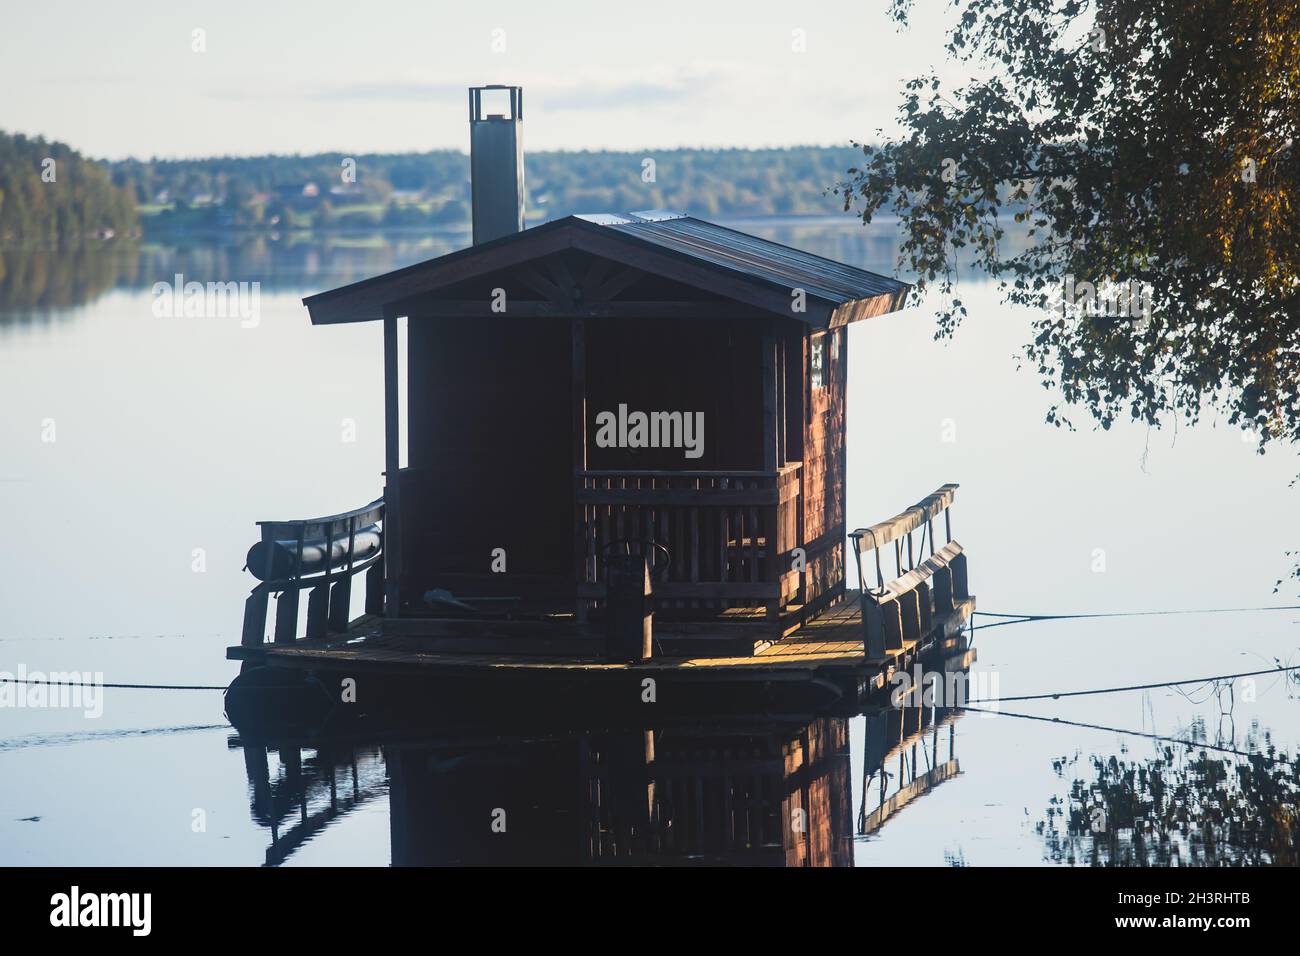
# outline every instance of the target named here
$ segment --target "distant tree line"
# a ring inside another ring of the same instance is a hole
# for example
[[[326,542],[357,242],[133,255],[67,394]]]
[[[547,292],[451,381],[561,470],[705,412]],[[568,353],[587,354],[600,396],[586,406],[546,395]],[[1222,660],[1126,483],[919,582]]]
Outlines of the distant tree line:
[[[465,227],[470,219],[469,156],[453,150],[400,154],[323,154],[170,160],[91,161],[64,144],[0,132],[0,242],[45,243],[111,235],[238,229],[354,230],[393,227]],[[858,154],[851,147],[765,149],[533,152],[525,155],[528,217],[531,223],[574,213],[669,208],[706,216],[737,216],[837,214],[841,201],[827,190],[840,182]]]
[[[67,243],[88,238],[130,234],[137,228],[136,200],[130,182],[115,183],[110,171],[102,164],[87,159],[64,144],[0,132],[0,242],[32,244]]]
[[[468,155],[447,150],[415,154],[327,154],[186,160],[129,160],[107,164],[115,183],[139,197],[147,231],[204,227],[305,228],[316,230],[411,226],[466,226],[471,211]],[[525,155],[529,221],[585,212],[672,208],[707,216],[836,214],[841,204],[827,190],[842,179],[858,153],[851,148],[795,147],[786,149],[654,150],[639,152],[535,152]]]

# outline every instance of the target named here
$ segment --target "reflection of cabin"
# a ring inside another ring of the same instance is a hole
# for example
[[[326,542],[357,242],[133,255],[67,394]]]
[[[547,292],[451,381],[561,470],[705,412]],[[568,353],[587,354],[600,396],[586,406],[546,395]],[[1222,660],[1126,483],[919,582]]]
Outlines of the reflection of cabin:
[[[585,613],[605,596],[604,557],[612,550],[665,546],[669,561],[654,582],[655,607],[665,616],[711,616],[729,608],[750,608],[770,619],[813,611],[843,592],[845,567],[845,452],[847,325],[900,308],[906,284],[675,212],[572,216],[522,231],[521,95],[513,89],[501,114],[484,114],[485,90],[473,90],[471,104],[476,246],[306,299],[313,324],[375,321],[384,323],[388,446],[385,503],[386,616],[425,614],[424,593],[439,588],[460,599],[507,598],[520,608]],[[399,381],[406,378],[406,435],[398,435]],[[407,321],[406,355],[399,351],[399,318]],[[398,469],[403,436],[409,463]]]
[[[383,754],[377,746],[317,745],[313,756],[304,760],[302,747],[297,742],[269,748],[263,744],[247,741],[231,743],[242,748],[249,788],[251,817],[255,823],[269,830],[271,842],[266,851],[264,864],[276,867],[331,824],[383,793],[387,782]],[[276,753],[277,772],[272,775],[268,756]]]
[[[500,742],[487,751],[392,747],[388,751],[394,865],[467,864],[687,863],[774,866],[851,866],[853,817],[847,719],[820,718],[805,725],[756,730],[638,731],[567,736],[552,741]],[[502,826],[491,828],[494,811]]]
[[[853,837],[875,833],[906,807],[958,773],[954,727],[961,710],[907,705],[868,712],[857,719],[824,715],[801,722],[765,720],[595,732],[450,731],[436,739],[407,735],[384,744],[315,739],[304,757],[303,740],[242,743],[254,821],[270,832],[266,864],[278,865],[339,820],[371,802],[387,797],[393,865],[449,865],[682,864],[776,866],[854,866]],[[860,745],[860,801],[855,829],[850,752],[851,728]]]
[[[857,829],[863,834],[873,833],[911,802],[958,774],[961,769],[955,755],[955,723],[962,713],[960,709],[907,705],[864,714],[865,738],[863,760],[864,777]],[[946,760],[940,761],[940,728],[946,728]],[[969,673],[963,665],[944,673]]]

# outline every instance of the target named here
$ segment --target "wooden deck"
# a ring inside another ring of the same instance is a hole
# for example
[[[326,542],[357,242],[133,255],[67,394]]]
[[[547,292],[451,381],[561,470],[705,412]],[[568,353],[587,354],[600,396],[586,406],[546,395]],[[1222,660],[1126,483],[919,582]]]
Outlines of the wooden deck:
[[[633,664],[602,661],[598,655],[599,637],[572,626],[524,631],[501,622],[437,619],[386,620],[370,615],[355,620],[345,633],[323,640],[305,640],[228,648],[228,658],[279,667],[379,672],[411,677],[498,676],[556,677],[589,681],[654,678],[675,681],[814,681],[828,679],[842,687],[852,687],[856,697],[882,687],[895,668],[909,667],[919,653],[962,654],[961,631],[975,608],[974,597],[963,598],[951,613],[935,619],[929,632],[873,658],[865,654],[859,592],[853,591],[789,635],[745,656],[657,656],[648,661]]]

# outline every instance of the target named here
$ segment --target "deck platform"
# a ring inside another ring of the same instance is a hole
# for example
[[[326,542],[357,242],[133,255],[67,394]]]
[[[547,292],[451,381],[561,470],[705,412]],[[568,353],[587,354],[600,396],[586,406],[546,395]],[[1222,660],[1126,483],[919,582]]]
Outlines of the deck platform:
[[[533,683],[555,678],[572,686],[639,683],[648,677],[663,685],[796,682],[826,686],[856,704],[884,687],[891,674],[929,653],[968,666],[973,653],[964,642],[963,628],[976,607],[973,596],[958,601],[951,613],[936,617],[929,632],[873,658],[864,652],[861,604],[857,591],[848,591],[843,598],[783,638],[759,647],[749,655],[725,656],[656,655],[652,660],[635,663],[608,662],[599,658],[600,636],[573,624],[424,618],[390,620],[368,615],[355,620],[345,632],[322,639],[230,647],[226,657],[257,665],[317,672],[385,674],[406,679],[447,680],[526,678]]]

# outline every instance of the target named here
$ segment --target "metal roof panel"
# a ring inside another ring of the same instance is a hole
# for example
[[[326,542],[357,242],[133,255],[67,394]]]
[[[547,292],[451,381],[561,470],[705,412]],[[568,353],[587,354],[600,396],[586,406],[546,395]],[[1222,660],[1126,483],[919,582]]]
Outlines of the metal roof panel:
[[[579,233],[608,239],[590,252],[617,258],[615,247],[631,243],[659,252],[694,268],[694,283],[707,285],[707,270],[716,270],[753,287],[753,295],[736,300],[784,313],[787,290],[802,289],[812,301],[807,312],[796,316],[811,325],[840,324],[900,309],[910,287],[907,283],[667,209],[624,214],[600,213],[565,217],[487,242],[303,299],[316,323],[362,321],[379,318],[391,304],[443,287],[479,272],[508,267],[520,257],[546,255],[576,243]],[[660,266],[666,275],[673,276],[678,270],[661,257]]]
[[[597,223],[656,245],[683,253],[704,262],[746,274],[793,289],[799,287],[809,294],[832,302],[841,303],[883,295],[897,295],[908,287],[907,283],[709,222],[684,215],[655,210],[653,219],[649,213],[633,213],[634,219],[611,217]]]

